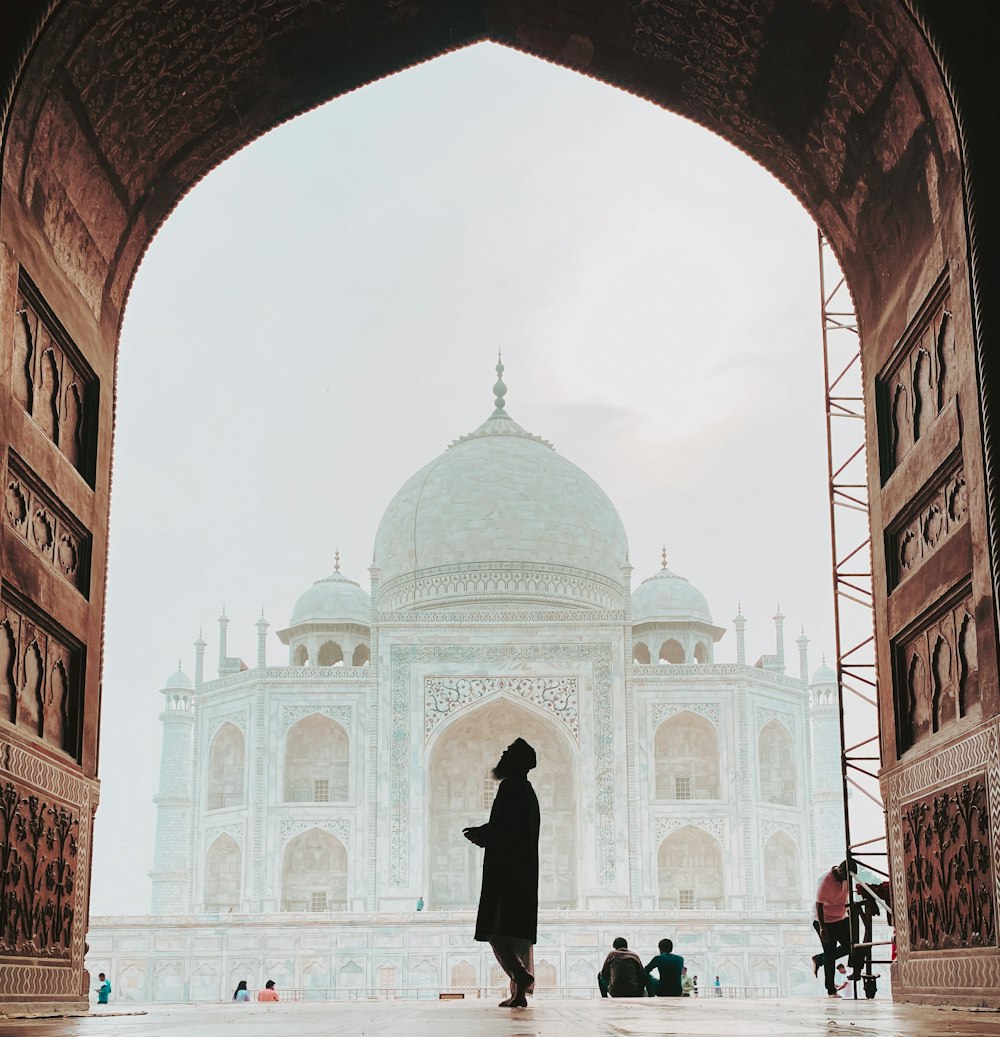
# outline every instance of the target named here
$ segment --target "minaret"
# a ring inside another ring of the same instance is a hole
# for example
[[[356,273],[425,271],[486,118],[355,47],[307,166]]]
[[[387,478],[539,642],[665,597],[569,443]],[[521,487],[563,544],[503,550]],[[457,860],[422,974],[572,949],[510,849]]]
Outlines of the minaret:
[[[227,671],[228,663],[228,625],[230,621],[226,614],[225,607],[223,604],[222,612],[218,619],[219,629],[219,639],[218,672],[221,677]]]
[[[738,664],[745,665],[746,661],[745,644],[745,630],[747,621],[742,612],[741,604],[738,604],[738,612],[736,617],[734,617],[733,622],[736,634],[736,648],[737,656],[736,660]]]
[[[263,606],[260,617],[256,623],[258,643],[257,644],[257,667],[262,668],[266,667],[266,640],[269,624],[264,615]]]
[[[836,672],[826,666],[824,657],[823,663],[813,676],[810,686],[810,722],[812,741],[813,773],[813,812],[816,836],[816,854],[815,869],[817,876],[844,858],[846,845],[844,826],[843,783],[841,768],[841,746],[839,709]]]
[[[775,625],[776,645],[776,659],[778,672],[785,673],[784,638],[783,625],[786,617],[782,614],[779,603],[775,615],[772,617]]]
[[[804,627],[802,627],[797,643],[799,649],[800,671],[800,678],[804,690],[808,690],[809,682],[808,659],[808,651],[809,639],[804,633]]]
[[[200,689],[204,681],[204,659],[207,643],[202,634],[201,628],[198,637],[194,642],[195,654],[195,677],[194,686],[196,691]]]
[[[157,811],[153,866],[148,874],[152,881],[151,914],[186,914],[190,909],[189,895],[190,869],[189,857],[192,800],[190,792],[194,696],[191,681],[182,671],[179,663],[178,670],[167,679],[161,693],[164,697],[164,708],[160,715],[162,726],[161,764],[158,792],[153,798]]]

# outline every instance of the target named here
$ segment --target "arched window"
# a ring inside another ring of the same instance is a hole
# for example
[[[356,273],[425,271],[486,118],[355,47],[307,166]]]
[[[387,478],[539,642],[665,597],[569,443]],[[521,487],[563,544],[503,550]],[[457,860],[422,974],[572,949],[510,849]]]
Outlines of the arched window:
[[[209,753],[207,800],[207,808],[211,810],[243,805],[244,801],[245,740],[241,731],[233,724],[226,722],[222,725],[212,741]]]
[[[699,641],[695,647],[694,652],[694,658],[696,663],[701,664],[706,664],[709,660],[710,656],[709,649],[706,643]]]
[[[224,913],[239,909],[241,898],[241,851],[235,840],[225,832],[213,842],[206,856],[204,904],[206,911],[212,913]]]
[[[370,650],[367,644],[362,643],[357,645],[353,653],[351,666],[362,666],[370,663]]]
[[[309,654],[307,646],[303,644],[299,644],[296,648],[293,655],[294,661],[294,665],[299,666],[304,666],[308,665],[309,659]]]
[[[477,976],[475,968],[470,962],[463,960],[452,967],[450,979],[452,989],[459,990],[463,988],[469,988],[477,986]]]
[[[333,666],[339,664],[343,665],[344,657],[343,652],[339,644],[333,641],[325,641],[320,648],[317,657],[317,665],[322,666]]]
[[[682,664],[686,661],[683,646],[676,639],[671,639],[664,642],[661,647],[659,655],[659,660],[661,663]]]
[[[663,840],[658,851],[659,906],[661,910],[693,910],[723,908],[725,900],[722,845],[709,834],[691,826],[685,826]]]
[[[460,715],[447,726],[433,746],[429,767],[427,866],[431,878],[428,899],[432,907],[474,908],[478,901],[481,878],[482,852],[462,837],[462,828],[487,822],[496,785],[488,776],[504,749],[519,736],[536,748],[538,766],[528,775],[538,797],[542,821],[539,844],[539,903],[542,909],[577,906],[578,871],[577,764],[566,740],[555,726],[559,721],[549,720],[506,699],[498,699]]]
[[[296,723],[288,733],[285,743],[284,776],[284,797],[286,802],[345,802],[349,795],[349,736],[341,725],[321,714],[313,714]]]
[[[763,854],[765,897],[766,906],[770,908],[798,908],[802,906],[799,861],[798,851],[793,841],[785,833],[777,832],[768,839],[764,846]]]
[[[720,799],[720,767],[718,733],[709,721],[685,710],[663,722],[656,731],[654,742],[656,795],[657,799]]]
[[[285,847],[282,857],[281,894],[283,911],[323,912],[346,909],[348,869],[346,849],[340,841],[329,833],[313,828],[292,839]]]
[[[641,665],[649,665],[651,660],[649,649],[643,642],[636,642],[634,646],[633,655],[634,661]]]
[[[797,800],[796,764],[793,741],[787,729],[778,719],[769,721],[760,731],[759,738],[760,793],[762,802],[793,806]]]
[[[536,985],[540,988],[546,988],[551,989],[557,987],[557,971],[555,965],[543,959],[536,962],[535,967],[535,975]]]

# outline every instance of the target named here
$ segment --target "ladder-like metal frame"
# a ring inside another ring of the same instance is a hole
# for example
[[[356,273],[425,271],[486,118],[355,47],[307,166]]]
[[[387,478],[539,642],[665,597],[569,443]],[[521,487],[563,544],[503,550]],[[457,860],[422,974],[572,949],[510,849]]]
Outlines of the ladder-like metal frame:
[[[849,865],[857,863],[887,879],[889,869],[885,814],[878,778],[881,761],[880,729],[873,615],[874,608],[864,394],[859,326],[850,294],[833,252],[821,231],[817,231],[824,372],[835,633],[846,856]]]

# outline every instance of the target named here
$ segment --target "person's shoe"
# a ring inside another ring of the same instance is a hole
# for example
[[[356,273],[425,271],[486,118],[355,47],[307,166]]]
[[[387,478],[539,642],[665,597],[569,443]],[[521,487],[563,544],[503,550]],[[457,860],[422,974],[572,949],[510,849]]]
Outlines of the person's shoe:
[[[830,998],[838,998],[839,1000],[840,996],[839,993],[835,992],[829,992],[828,990],[827,995]]]
[[[498,1005],[498,1007],[512,1007],[514,999],[513,996],[502,1001]]]
[[[527,1002],[526,998],[523,994],[511,999],[510,1007],[515,1008],[527,1008]]]

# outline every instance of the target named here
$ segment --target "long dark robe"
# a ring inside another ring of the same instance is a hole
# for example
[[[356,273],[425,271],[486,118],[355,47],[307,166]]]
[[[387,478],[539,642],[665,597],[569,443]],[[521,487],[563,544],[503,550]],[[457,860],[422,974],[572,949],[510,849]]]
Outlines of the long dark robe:
[[[539,806],[534,790],[527,778],[511,777],[500,782],[492,807],[489,822],[479,830],[485,849],[481,895],[474,940],[487,942],[495,935],[524,939],[535,943],[537,930]]]

